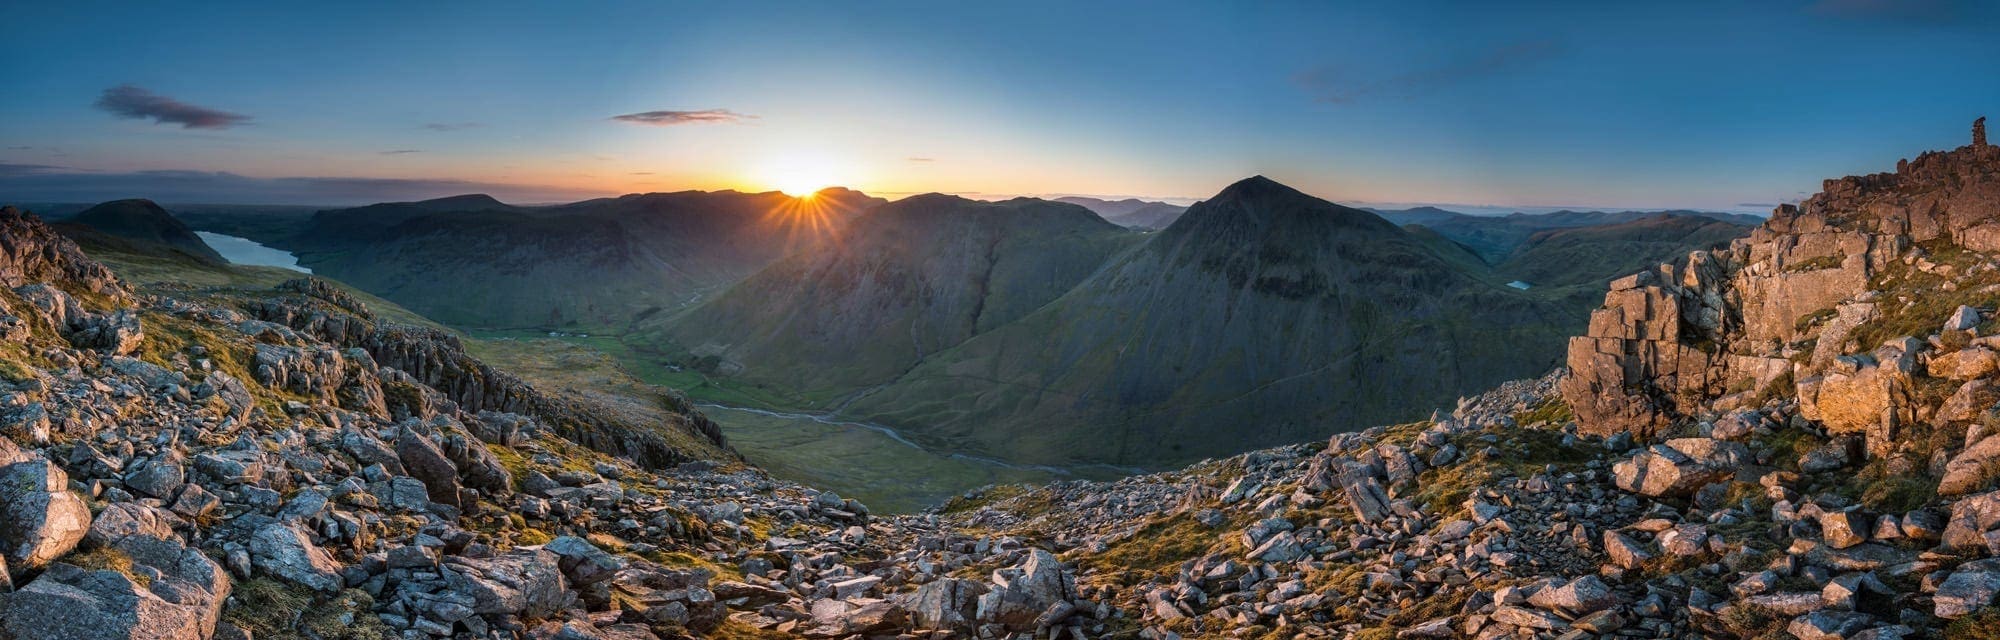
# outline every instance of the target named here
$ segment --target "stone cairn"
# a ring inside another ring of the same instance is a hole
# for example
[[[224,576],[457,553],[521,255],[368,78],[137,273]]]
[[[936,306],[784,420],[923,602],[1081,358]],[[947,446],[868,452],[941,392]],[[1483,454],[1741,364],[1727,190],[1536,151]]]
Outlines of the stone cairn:
[[[1982,116],[1976,119],[1973,124],[1972,133],[1972,144],[1975,148],[1987,146],[1987,142],[1985,126],[1985,122],[1986,118]]]

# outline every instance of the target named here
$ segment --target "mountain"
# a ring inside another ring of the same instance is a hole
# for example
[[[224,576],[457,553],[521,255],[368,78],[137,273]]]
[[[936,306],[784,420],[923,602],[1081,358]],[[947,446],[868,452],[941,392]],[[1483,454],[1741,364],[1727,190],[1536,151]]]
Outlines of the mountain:
[[[1146,201],[1130,198],[1115,201],[1079,196],[1055,198],[1055,201],[1083,206],[1110,222],[1129,228],[1148,229],[1163,229],[1186,212],[1187,207],[1163,202]]]
[[[777,192],[750,194],[731,191],[638,194],[544,207],[512,206],[481,195],[323,211],[313,215],[302,231],[277,245],[294,251],[314,273],[343,280],[451,325],[465,327],[537,327],[600,330],[623,327],[637,318],[690,306],[792,251],[834,236],[855,215],[884,201],[837,187],[800,200]]]
[[[1471,249],[1490,264],[1499,264],[1538,233],[1557,229],[1626,224],[1665,214],[1677,216],[1706,218],[1748,228],[1760,224],[1762,219],[1749,215],[1682,210],[1660,211],[1561,211],[1533,214],[1519,212],[1503,216],[1477,216],[1431,207],[1420,207],[1411,209],[1393,210],[1370,209],[1379,215],[1399,225],[1417,224],[1427,227]]]
[[[129,199],[106,202],[86,209],[69,218],[63,228],[73,235],[74,227],[82,227],[110,237],[134,243],[155,245],[156,249],[180,253],[210,264],[221,264],[227,261],[210,247],[185,224],[163,208],[148,199]]]
[[[1326,202],[1259,176],[1232,185],[1040,309],[929,357],[897,380],[853,401],[848,411],[906,429],[906,433],[957,449],[1034,463],[1098,463],[1153,466],[1347,430],[1361,424],[1418,417],[1470,390],[1547,369],[1561,340],[1560,319],[1538,298],[1464,271],[1424,241],[1371,213]]]
[[[1533,233],[1492,269],[1501,278],[1528,283],[1548,295],[1563,296],[1575,310],[1578,326],[1596,304],[1605,282],[1644,266],[1666,262],[1686,255],[1689,251],[1718,248],[1749,234],[1753,227],[1709,217],[1665,212],[1621,223],[1551,229]]]
[[[642,332],[645,341],[681,344],[696,356],[718,358],[731,375],[777,386],[807,396],[823,397],[888,382],[925,357],[1021,317],[1062,295],[1139,237],[1078,206],[1025,198],[992,203],[929,193],[880,206],[847,226],[838,241],[823,243],[775,263],[681,317]]]

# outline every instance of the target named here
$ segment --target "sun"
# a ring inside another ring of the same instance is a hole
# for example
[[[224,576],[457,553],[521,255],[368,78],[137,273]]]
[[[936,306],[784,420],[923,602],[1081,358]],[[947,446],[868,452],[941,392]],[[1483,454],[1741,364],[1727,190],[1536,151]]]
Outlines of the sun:
[[[756,181],[794,198],[810,198],[821,190],[836,184],[841,177],[839,167],[824,156],[807,153],[790,153],[777,156],[766,162],[758,171]]]

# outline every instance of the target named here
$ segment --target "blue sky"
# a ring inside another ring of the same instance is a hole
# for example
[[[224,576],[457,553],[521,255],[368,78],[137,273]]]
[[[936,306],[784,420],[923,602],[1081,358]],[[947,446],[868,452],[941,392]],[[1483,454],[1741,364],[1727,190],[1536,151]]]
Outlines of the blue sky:
[[[1548,2],[1104,3],[727,3],[345,3],[326,7],[217,2],[194,8],[148,3],[7,3],[0,22],[14,26],[0,43],[0,200],[153,199],[334,204],[486,191],[517,201],[553,201],[627,192],[842,184],[877,193],[1082,194],[1198,198],[1257,173],[1340,202],[1757,210],[1814,191],[1822,178],[1885,170],[1919,151],[1963,145],[1972,117],[2000,114],[2000,15],[1987,3],[1940,0],[1777,0],[1657,3]]]

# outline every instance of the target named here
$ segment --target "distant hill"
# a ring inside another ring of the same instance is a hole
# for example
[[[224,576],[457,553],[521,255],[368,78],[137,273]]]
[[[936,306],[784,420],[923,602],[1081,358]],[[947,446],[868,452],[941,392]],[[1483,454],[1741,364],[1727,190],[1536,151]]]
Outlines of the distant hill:
[[[57,227],[73,237],[94,232],[130,243],[134,251],[166,251],[177,252],[207,264],[226,264],[226,260],[198,236],[187,225],[156,203],[143,199],[128,199],[102,203],[79,212]]]
[[[1539,214],[1515,213],[1503,216],[1483,216],[1466,214],[1433,207],[1396,210],[1369,209],[1398,225],[1418,224],[1431,229],[1469,248],[1490,264],[1498,264],[1537,233],[1555,229],[1624,224],[1664,214],[1712,219],[1745,227],[1753,227],[1762,223],[1762,219],[1750,215],[1684,210],[1656,211],[1575,211],[1565,210]]]
[[[1128,228],[1147,229],[1163,229],[1184,214],[1188,207],[1162,202],[1146,201],[1129,198],[1115,201],[1079,196],[1055,198],[1055,201],[1078,205],[1090,210],[1108,221]]]
[[[275,244],[298,254],[301,263],[318,273],[346,281],[454,326],[485,328],[538,327],[595,330],[621,328],[635,319],[690,306],[792,251],[834,235],[855,215],[884,201],[854,191],[832,188],[803,201],[775,192],[751,194],[731,191],[636,194],[547,207],[514,206],[480,195],[322,211],[312,216],[300,232]]]
[[[1116,253],[1140,240],[1140,235],[1109,223],[1077,205],[1022,198],[997,203],[929,193],[884,205],[856,219],[839,241],[793,255],[766,268],[687,314],[642,331],[644,341],[682,345],[711,367],[721,366],[735,376],[818,397],[851,392],[892,380],[925,357],[1031,313],[1071,289]]]
[[[1091,462],[1153,466],[1325,435],[1373,423],[1416,418],[1470,390],[1543,371],[1556,363],[1566,326],[1555,307],[1529,293],[1509,289],[1418,237],[1373,214],[1320,200],[1260,176],[1236,183],[1101,268],[1047,306],[934,355],[893,382],[852,402],[848,410],[952,448],[1040,464]]]

